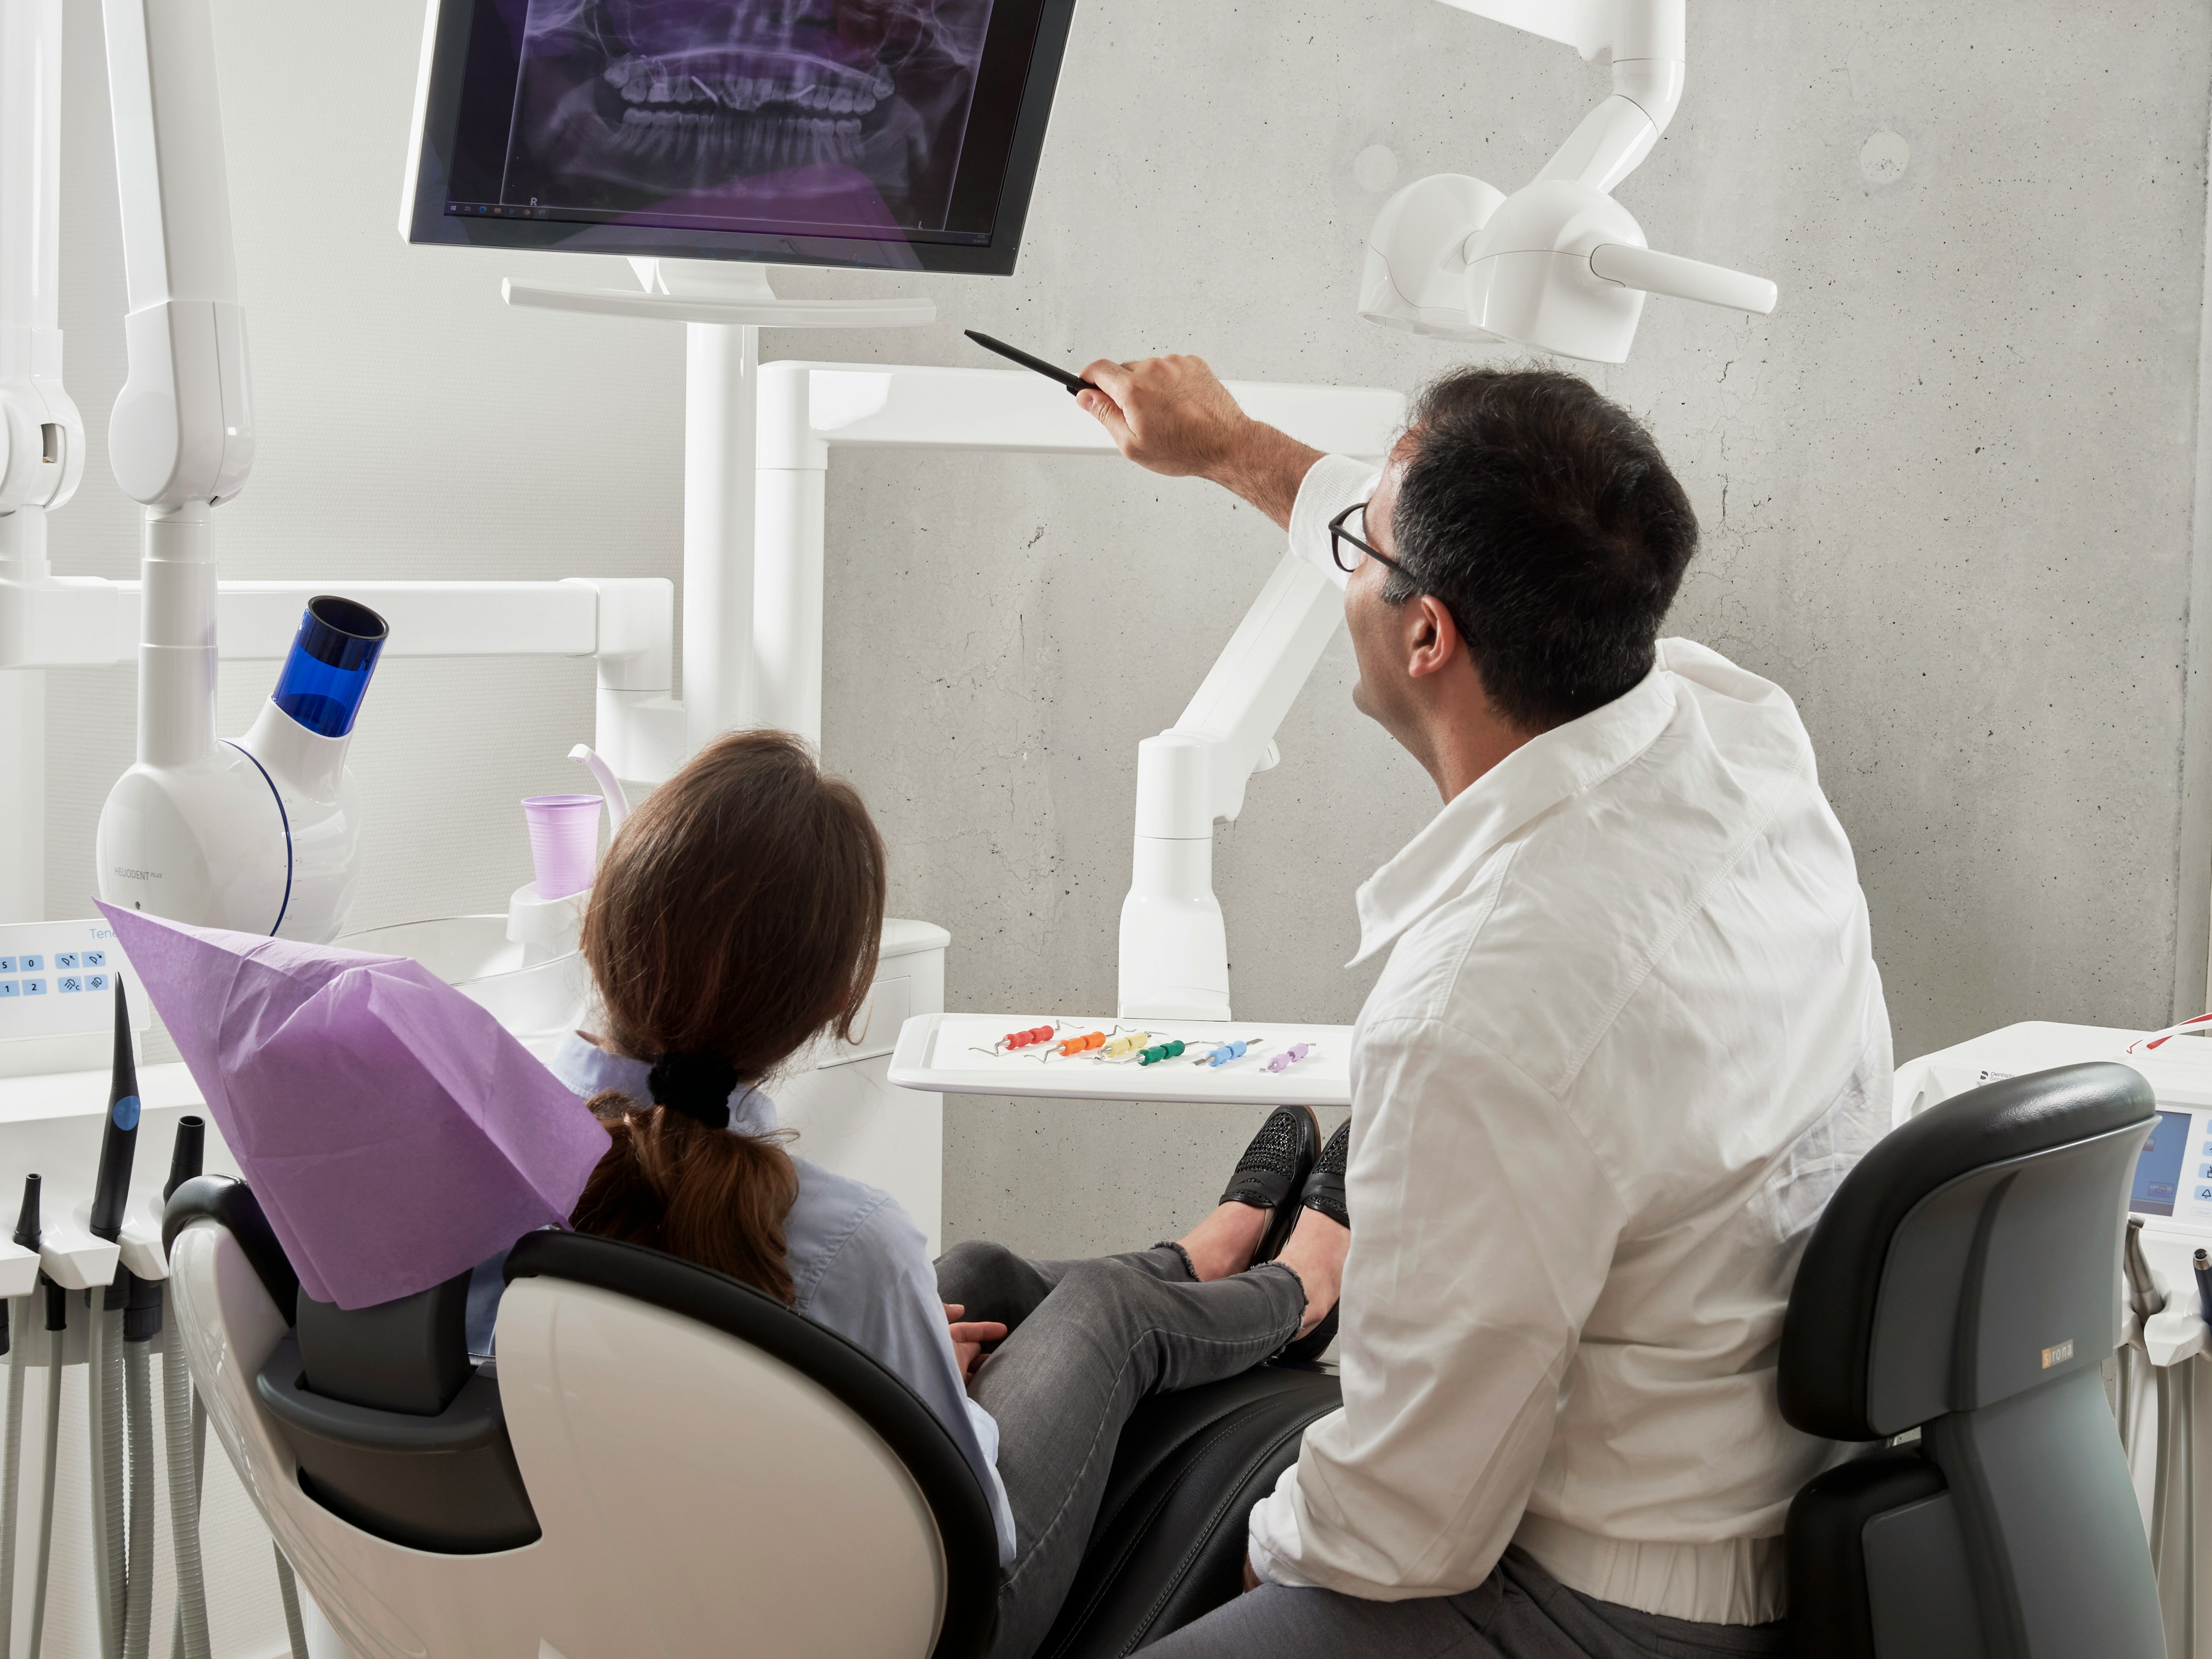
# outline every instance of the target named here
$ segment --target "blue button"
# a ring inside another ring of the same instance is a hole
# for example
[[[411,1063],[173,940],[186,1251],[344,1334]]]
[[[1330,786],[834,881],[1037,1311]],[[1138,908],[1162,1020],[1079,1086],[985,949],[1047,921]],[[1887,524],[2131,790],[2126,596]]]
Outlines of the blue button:
[[[22,994],[28,996],[44,995],[48,988],[43,978],[27,978],[21,981],[22,988]]]
[[[46,966],[44,957],[38,954],[23,955],[20,959],[21,970],[27,973],[42,971]]]
[[[0,956],[0,974],[12,974],[17,971],[17,960],[15,957]],[[2208,1143],[2207,1151],[2212,1152],[2212,1143]]]
[[[58,952],[55,957],[54,965],[58,969],[74,969],[78,966],[76,952]]]
[[[82,965],[87,968],[100,968],[105,966],[105,951],[87,951],[82,953]]]
[[[64,994],[74,994],[82,990],[81,977],[76,975],[64,975],[58,977],[57,987],[58,992]]]
[[[0,999],[14,998],[20,994],[18,982],[12,979],[0,980]]]
[[[2212,1184],[2198,1185],[2195,1193],[2195,1198],[2201,1202],[2212,1202]]]
[[[109,975],[100,973],[85,975],[85,988],[89,992],[101,992],[109,988]],[[2212,1166],[2207,1166],[2206,1174],[2212,1175]]]

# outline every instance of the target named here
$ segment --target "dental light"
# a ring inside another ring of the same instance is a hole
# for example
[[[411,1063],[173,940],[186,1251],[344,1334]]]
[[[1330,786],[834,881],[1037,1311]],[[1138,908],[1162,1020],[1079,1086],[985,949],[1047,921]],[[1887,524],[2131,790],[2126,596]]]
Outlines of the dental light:
[[[106,0],[104,13],[126,277],[128,374],[109,423],[110,465],[123,491],[144,506],[137,759],[105,801],[95,838],[100,895],[110,902],[197,924],[325,942],[337,935],[349,906],[358,864],[358,807],[343,762],[353,719],[386,631],[375,612],[347,599],[312,599],[271,700],[244,738],[220,744],[215,735],[217,586],[210,512],[245,486],[255,442],[242,307],[238,301],[210,0]]]
[[[1368,234],[1359,315],[1387,327],[1450,338],[1506,340],[1577,359],[1618,364],[1626,360],[1648,293],[1765,315],[1773,310],[1778,293],[1771,281],[1650,248],[1637,220],[1609,194],[1651,151],[1677,109],[1686,77],[1685,0],[1444,0],[1461,9],[1576,47],[1587,60],[1610,50],[1614,92],[1582,122],[1535,180],[1510,196],[1467,174],[1434,174],[1407,185],[1384,204]]]

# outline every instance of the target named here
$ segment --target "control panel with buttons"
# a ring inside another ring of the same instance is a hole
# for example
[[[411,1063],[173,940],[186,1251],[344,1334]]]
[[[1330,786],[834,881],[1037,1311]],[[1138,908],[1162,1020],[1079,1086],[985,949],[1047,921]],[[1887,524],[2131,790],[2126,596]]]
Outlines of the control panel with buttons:
[[[88,920],[0,925],[0,1042],[112,1032],[112,990],[125,960],[107,922],[100,917]],[[133,1029],[143,1033],[150,1023],[150,1009],[134,987],[125,986]]]

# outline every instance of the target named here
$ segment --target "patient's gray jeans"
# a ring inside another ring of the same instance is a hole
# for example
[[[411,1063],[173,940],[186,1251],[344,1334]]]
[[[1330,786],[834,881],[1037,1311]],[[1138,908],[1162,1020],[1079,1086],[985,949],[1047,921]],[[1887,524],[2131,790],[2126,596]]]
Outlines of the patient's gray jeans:
[[[1564,1587],[1523,1551],[1511,1547],[1487,1580],[1467,1594],[1385,1602],[1363,1600],[1327,1590],[1263,1586],[1142,1650],[1146,1659],[1776,1659],[1788,1651],[1783,1623],[1752,1626],[1711,1625],[1670,1619],[1595,1600]]]
[[[1097,1516],[1123,1423],[1145,1396],[1230,1377],[1267,1358],[1295,1334],[1304,1309],[1304,1293],[1294,1273],[1275,1262],[1226,1279],[1200,1284],[1176,1245],[1082,1261],[1030,1261],[993,1243],[957,1244],[936,1263],[939,1292],[945,1303],[964,1304],[966,1319],[1003,1321],[1012,1333],[978,1368],[969,1391],[994,1418],[1000,1435],[997,1462],[1015,1521],[1017,1553],[1005,1577],[990,1659],[1027,1659],[1048,1631],[1072,1584]]]

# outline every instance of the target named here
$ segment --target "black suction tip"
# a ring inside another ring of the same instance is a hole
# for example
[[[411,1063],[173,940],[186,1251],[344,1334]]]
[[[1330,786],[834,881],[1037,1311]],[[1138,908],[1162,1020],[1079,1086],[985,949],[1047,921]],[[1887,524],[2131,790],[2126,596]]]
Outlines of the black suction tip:
[[[22,1202],[12,1238],[16,1245],[27,1249],[39,1249],[42,1238],[40,1208],[41,1179],[40,1175],[33,1173],[25,1178]]]
[[[173,1146],[172,1162],[162,1194],[165,1204],[180,1185],[203,1173],[205,1121],[198,1115],[185,1115],[179,1120]]]

